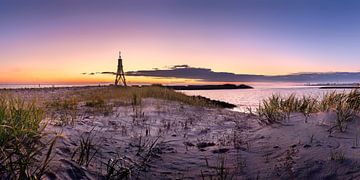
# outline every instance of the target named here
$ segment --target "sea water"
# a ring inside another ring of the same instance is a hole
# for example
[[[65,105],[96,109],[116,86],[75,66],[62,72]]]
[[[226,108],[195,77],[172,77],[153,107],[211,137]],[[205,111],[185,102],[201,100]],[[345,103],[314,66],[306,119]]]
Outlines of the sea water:
[[[325,94],[329,92],[335,91],[340,92],[347,92],[352,90],[346,89],[348,90],[340,89],[320,89],[319,87],[309,86],[262,86],[256,87],[255,85],[254,89],[245,89],[223,90],[192,90],[180,91],[188,95],[198,95],[206,97],[214,100],[218,100],[223,101],[237,105],[237,108],[234,108],[234,110],[243,112],[247,112],[250,107],[253,110],[255,110],[263,100],[268,98],[274,94],[277,94],[285,97],[294,94],[299,97],[304,95],[309,96],[316,98],[321,98]]]

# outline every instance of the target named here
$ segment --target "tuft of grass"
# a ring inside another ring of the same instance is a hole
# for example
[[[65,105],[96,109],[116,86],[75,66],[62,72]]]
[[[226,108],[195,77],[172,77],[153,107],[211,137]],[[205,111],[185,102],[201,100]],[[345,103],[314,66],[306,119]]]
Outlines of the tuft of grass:
[[[360,91],[358,89],[354,89],[356,90],[352,90],[349,94],[348,92],[346,102],[348,104],[349,108],[357,112],[358,114],[360,110]]]
[[[345,126],[347,122],[352,120],[355,114],[360,112],[360,90],[354,90],[349,93],[338,93],[335,91],[328,93],[324,94],[323,98],[319,100],[310,96],[304,96],[298,99],[295,94],[291,94],[290,96],[286,97],[282,97],[279,95],[273,95],[267,99],[263,100],[259,106],[257,110],[258,115],[265,119],[268,124],[277,123],[282,121],[287,118],[289,120],[291,113],[298,112],[302,113],[305,118],[306,123],[311,114],[321,111],[335,111],[337,115],[337,121],[335,127],[339,127],[341,132],[345,131]]]
[[[90,101],[85,102],[85,106],[95,108],[99,108],[104,107],[106,103],[104,99],[102,99],[99,97],[93,97],[95,98],[88,100]]]
[[[353,109],[351,109],[349,104],[343,102],[339,102],[336,108],[337,119],[336,122],[338,127],[340,131],[340,132],[344,132],[346,128],[346,124],[353,119],[354,113],[353,114]]]
[[[82,166],[82,165],[89,166],[89,165],[95,156],[98,152],[98,150],[97,146],[94,142],[94,139],[95,135],[93,132],[93,130],[92,129],[89,133],[85,133],[80,137],[80,141],[78,146],[73,153],[72,157],[71,159],[75,161],[77,163]]]
[[[345,159],[345,153],[341,151],[330,151],[330,160],[335,161],[343,162]]]
[[[236,173],[236,169],[235,169],[228,167],[227,168],[226,158],[226,154],[222,154],[218,156],[215,163],[217,164],[213,165],[210,165],[208,158],[206,156],[204,157],[206,165],[207,168],[215,170],[214,171],[214,173],[207,175],[206,176],[202,170],[201,171],[201,175],[202,179],[206,179],[207,176],[209,180],[210,179],[216,179],[221,180],[234,179],[234,177]]]
[[[285,119],[286,118],[286,114],[283,110],[282,104],[282,100],[280,96],[278,95],[272,95],[271,97],[263,101],[261,105],[260,103],[258,110],[257,108],[257,111],[260,117],[264,117],[267,121],[267,123],[271,124],[273,123],[277,123]]]
[[[75,125],[76,120],[78,115],[78,108],[79,100],[74,97],[70,97],[72,98],[65,98],[61,99],[59,98],[55,98],[52,100],[45,103],[45,106],[52,119],[58,120],[57,121],[57,125],[63,126],[68,125]]]
[[[327,93],[325,94],[319,104],[319,109],[322,111],[329,111],[335,108],[336,108],[338,102],[340,102],[344,100],[344,98],[346,98],[345,94],[341,93],[337,93],[336,91],[331,91],[333,92]]]
[[[311,113],[317,112],[318,110],[318,104],[317,99],[308,96],[304,96],[301,98],[297,98],[295,94],[291,94],[290,96],[284,98],[279,95],[273,95],[269,98],[265,100],[260,104],[258,110],[257,108],[258,113],[260,116],[265,118],[269,124],[280,122],[285,119],[290,119],[290,117],[291,113],[296,112],[301,112],[305,117],[305,122],[307,122],[307,120]]]
[[[217,163],[216,171],[216,175],[217,175],[216,179],[223,180],[229,179],[233,179],[233,175],[231,174],[230,169],[226,167],[226,157],[224,156],[220,156]]]
[[[290,118],[291,113],[297,111],[300,106],[300,101],[297,99],[295,94],[291,94],[288,98],[284,99],[282,99],[280,103],[281,103],[281,109],[286,115],[287,119],[291,119]]]
[[[133,164],[129,165],[125,158],[120,157],[116,157],[116,158],[109,159],[107,163],[106,164],[106,170],[105,179],[110,180],[125,179],[129,179],[131,176],[132,171],[135,167]]]
[[[44,117],[44,113],[43,109],[39,108],[34,101],[28,103],[19,98],[0,96],[0,157],[1,161],[0,170],[0,177],[7,179],[40,179],[45,174],[51,159],[50,157],[57,138],[45,143],[40,142],[40,138],[43,136],[42,131],[46,127],[40,124]],[[43,152],[47,150],[45,157],[42,156]],[[38,160],[43,158],[43,161]]]
[[[108,103],[107,100],[100,96],[96,94],[92,95],[94,96],[90,96],[90,98],[85,100],[85,106],[91,108],[91,113],[93,114],[100,113],[106,116],[110,115],[113,111],[113,106]]]
[[[136,155],[137,159],[132,159],[128,157],[117,154],[117,156],[108,160],[106,164],[106,168],[105,179],[132,179],[133,173],[144,172],[147,167],[149,167],[148,163],[151,161],[152,157],[158,157],[159,155],[156,147],[158,143],[160,136],[158,136],[154,139],[148,138],[144,138],[141,136],[136,140],[135,144],[130,143],[130,146],[138,148]]]
[[[139,94],[136,94],[134,93],[131,100],[131,104],[134,115],[133,114],[134,122],[136,118],[140,118],[145,116],[144,111],[143,113],[142,98]]]
[[[306,123],[311,113],[313,113],[317,112],[317,99],[307,96],[303,96],[301,100],[300,101],[299,111],[305,116],[305,121]]]

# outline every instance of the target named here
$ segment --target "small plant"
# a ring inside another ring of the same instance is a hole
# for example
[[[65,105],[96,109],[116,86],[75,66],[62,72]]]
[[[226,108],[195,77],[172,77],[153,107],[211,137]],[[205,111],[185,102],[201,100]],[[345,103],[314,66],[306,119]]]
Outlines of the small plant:
[[[319,104],[319,109],[322,111],[328,111],[335,108],[338,102],[343,101],[343,100],[346,96],[343,94],[335,92],[337,91],[333,91],[329,93],[327,93],[325,94]]]
[[[230,176],[230,172],[228,168],[226,168],[226,157],[221,155],[218,160],[216,169],[217,179],[221,180],[232,179],[231,174]]]
[[[148,137],[139,136],[135,141],[134,143],[130,143],[130,146],[137,148],[137,152],[136,155],[137,156],[141,158],[141,162],[139,165],[139,167],[144,167],[151,159],[151,157],[156,156],[156,152],[155,150],[158,143],[158,141],[160,138],[160,136],[157,136],[155,139]]]
[[[347,94],[347,98],[346,103],[350,106],[348,107],[354,110],[354,111],[359,112],[360,110],[360,91],[357,89],[353,90],[351,92]]]
[[[118,155],[114,158],[110,159],[106,164],[106,172],[105,179],[131,179],[132,174],[135,172],[139,172],[144,170],[147,166],[152,157],[156,156],[156,147],[158,143],[160,136],[159,136],[154,139],[146,138],[146,139],[141,136],[140,136],[135,144],[130,143],[130,146],[139,148],[138,149],[136,155],[137,158],[138,156],[138,160],[134,160],[129,158],[125,156],[121,157]]]
[[[291,94],[288,98],[284,99],[281,100],[281,108],[282,110],[286,115],[287,118],[289,121],[291,113],[296,112],[298,110],[299,106],[299,100],[297,99],[295,94]]]
[[[313,113],[317,111],[316,109],[317,101],[316,99],[311,97],[303,96],[299,109],[299,110],[305,117],[305,122],[307,122],[308,118],[309,118],[311,113]]]
[[[352,120],[354,116],[354,112],[349,106],[346,102],[342,101],[341,101],[337,104],[336,111],[337,118],[336,121],[336,125],[330,128],[328,131],[331,133],[334,128],[338,128],[340,132],[345,132],[345,131],[347,127],[347,123]]]
[[[134,113],[133,118],[136,119],[134,118],[139,118],[144,117],[144,113],[142,107],[142,99],[139,95],[135,94],[133,94],[133,97],[131,102],[133,113]]]
[[[286,115],[282,110],[281,105],[281,97],[278,95],[273,95],[268,99],[263,101],[261,105],[260,103],[258,110],[257,111],[260,116],[260,117],[264,117],[267,121],[267,123],[271,124],[273,123],[277,123],[285,119]]]
[[[51,113],[52,118],[58,120],[56,124],[62,126],[66,125],[71,124],[69,125],[74,125],[77,118],[78,112],[78,111],[77,107],[79,102],[76,98],[72,97],[73,98],[67,98],[63,99],[55,98],[53,101],[47,102],[46,107],[49,113]]]
[[[126,179],[130,178],[132,170],[135,166],[133,165],[129,165],[127,164],[125,159],[120,157],[117,157],[113,159],[109,159],[106,165],[106,172],[105,179],[109,180]],[[130,167],[127,167],[128,166]]]
[[[252,107],[250,106],[248,106],[245,108],[247,113],[249,113],[249,115],[254,115],[254,112]]]
[[[95,156],[98,152],[98,150],[97,146],[94,142],[94,140],[95,134],[91,133],[94,131],[92,129],[90,132],[85,134],[81,135],[79,144],[78,146],[73,153],[72,157],[71,159],[75,161],[77,163],[82,166],[82,165],[89,166],[89,165]]]
[[[206,156],[204,157],[206,165],[206,167],[214,170],[213,174],[211,175],[206,175],[209,176],[209,179],[213,179],[224,180],[233,179],[235,172],[232,172],[230,168],[228,167],[226,167],[226,155],[224,154],[222,154],[218,156],[216,163],[214,166],[210,165],[208,158]],[[205,179],[206,177],[202,170],[201,173],[202,179]]]
[[[345,159],[345,154],[341,151],[331,151],[330,154],[330,160],[335,161],[343,162]]]

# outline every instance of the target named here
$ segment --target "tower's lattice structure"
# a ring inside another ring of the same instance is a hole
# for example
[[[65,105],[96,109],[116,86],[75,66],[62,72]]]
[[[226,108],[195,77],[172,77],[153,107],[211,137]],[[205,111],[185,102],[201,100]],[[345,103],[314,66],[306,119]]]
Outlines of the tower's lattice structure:
[[[116,76],[115,82],[115,86],[117,86],[121,84],[122,82],[122,85],[127,86],[126,82],[125,75],[123,68],[122,60],[121,56],[121,52],[119,52],[118,64]]]

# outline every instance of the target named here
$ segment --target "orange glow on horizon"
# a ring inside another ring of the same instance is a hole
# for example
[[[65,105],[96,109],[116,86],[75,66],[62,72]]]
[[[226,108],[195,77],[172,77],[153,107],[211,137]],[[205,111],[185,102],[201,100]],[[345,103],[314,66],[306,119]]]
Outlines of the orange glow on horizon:
[[[323,72],[330,71],[350,71],[348,66],[340,67],[313,61],[313,57],[309,57],[248,45],[249,39],[245,39],[243,44],[227,39],[207,35],[197,36],[197,34],[190,33],[182,39],[175,39],[171,34],[162,32],[161,28],[155,28],[137,36],[131,36],[131,30],[125,29],[121,32],[115,30],[101,29],[96,31],[74,32],[70,29],[56,31],[40,36],[32,36],[25,39],[19,39],[8,46],[2,47],[1,59],[7,60],[0,68],[0,72],[7,75],[0,77],[0,83],[89,83],[112,82],[114,77],[104,76],[85,76],[80,73],[93,72],[116,71],[117,53],[119,49],[123,51],[124,71],[148,70],[154,68],[162,69],[166,66],[182,64],[187,64],[193,67],[210,68],[216,72],[230,72],[238,74],[277,75],[282,75],[297,72],[319,72],[319,66]],[[171,82],[175,80],[149,78],[134,78],[134,83],[161,83]],[[195,80],[181,80],[181,83],[203,83]],[[250,39],[255,42],[260,40]]]
[[[117,66],[118,51],[122,51],[124,71],[150,70],[154,68],[162,69],[183,64],[198,68],[208,68],[216,72],[225,72],[237,74],[270,75],[284,75],[305,72],[352,72],[359,71],[359,65],[357,49],[357,23],[346,23],[348,19],[357,22],[357,13],[353,12],[346,21],[341,21],[342,15],[337,19],[325,18],[317,11],[309,11],[308,15],[319,19],[311,19],[304,17],[300,6],[290,13],[281,6],[270,3],[268,7],[264,4],[238,2],[210,2],[205,6],[200,3],[189,3],[187,7],[181,2],[143,2],[123,1],[115,2],[92,1],[85,4],[73,1],[54,3],[38,1],[27,4],[14,2],[1,6],[4,17],[2,22],[0,48],[0,83],[92,83],[113,82],[113,76],[85,76],[81,73],[114,72]],[[152,83],[204,83],[199,80],[147,77],[129,77],[130,82],[147,84]],[[339,24],[338,28],[328,28],[332,23]],[[348,28],[340,28],[348,24]]]
[[[259,47],[254,47],[207,36],[194,37],[191,34],[182,41],[176,41],[167,34],[162,34],[160,30],[153,30],[136,37],[126,35],[131,33],[125,30],[120,33],[116,31],[100,32],[70,33],[71,29],[67,29],[68,33],[53,32],[46,35],[42,38],[32,37],[15,41],[8,47],[3,47],[1,58],[8,61],[0,68],[0,72],[7,75],[0,77],[0,83],[94,83],[113,82],[113,76],[85,76],[80,73],[115,71],[117,64],[117,53],[120,47],[123,53],[124,65],[124,71],[148,70],[154,68],[163,69],[167,66],[182,64],[187,64],[193,67],[209,68],[216,72],[230,72],[238,74],[277,75],[283,75],[296,72],[319,72],[319,67],[324,71],[349,71],[349,66],[333,66],[314,61],[309,57],[283,52],[279,52]],[[163,84],[174,83],[203,83],[203,81],[166,78],[159,79],[154,77],[129,77],[129,82],[146,84],[159,83]]]

